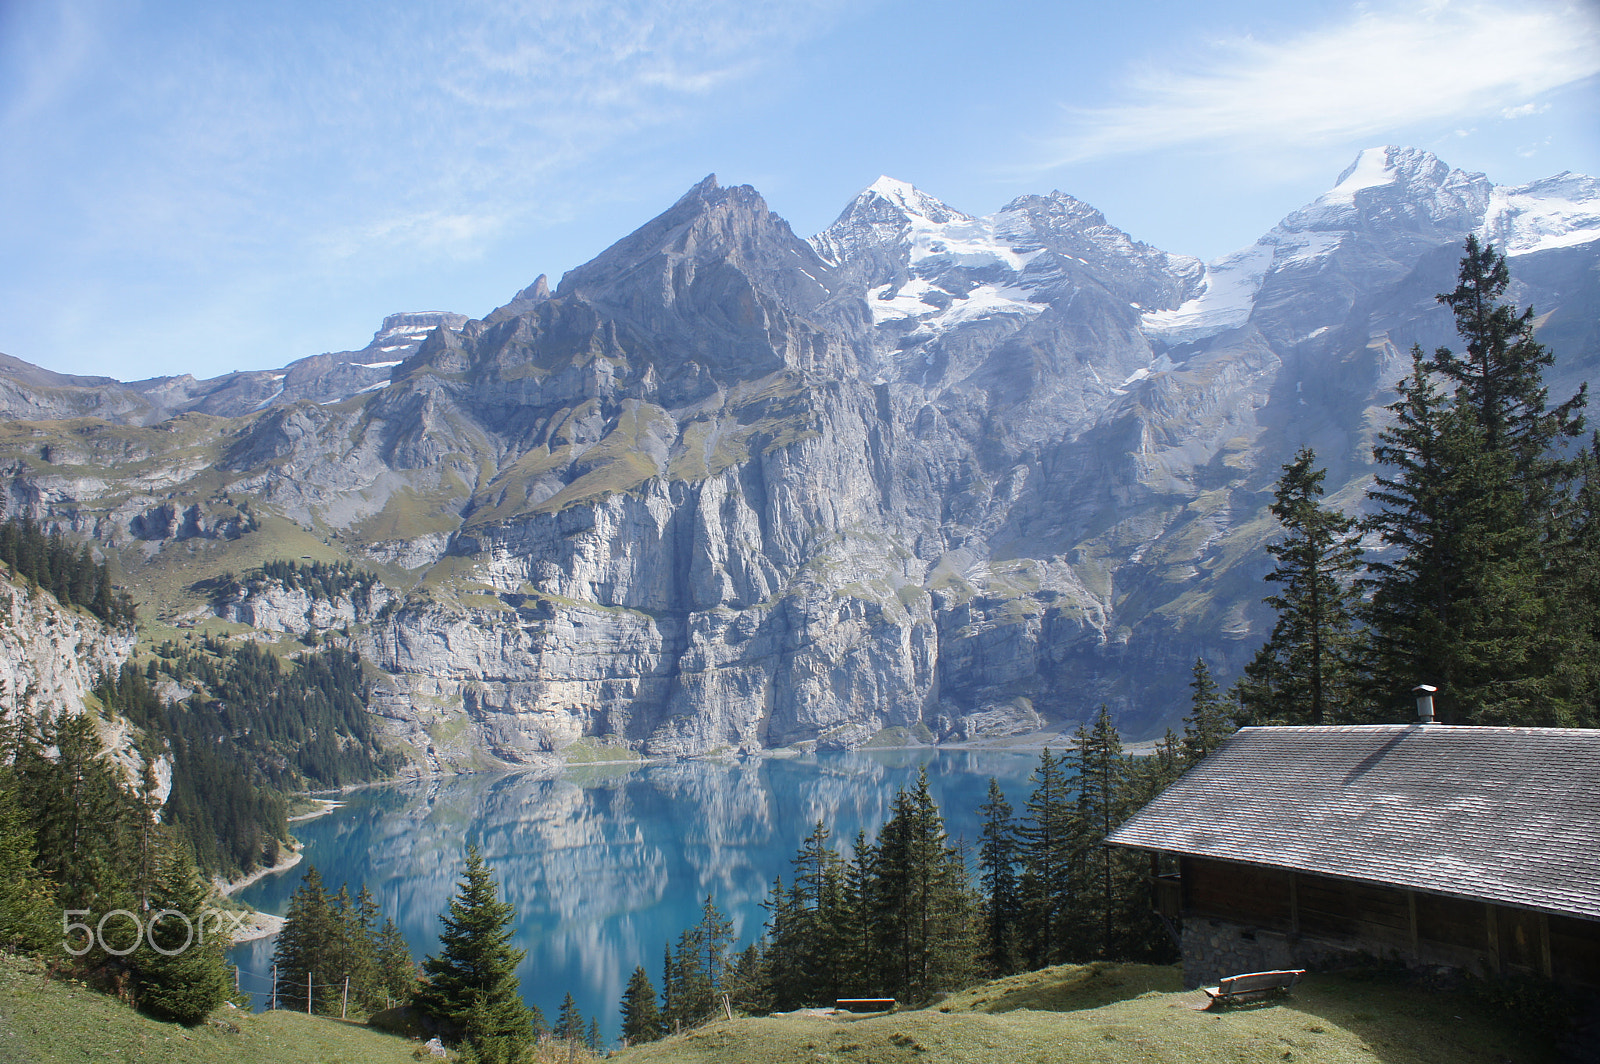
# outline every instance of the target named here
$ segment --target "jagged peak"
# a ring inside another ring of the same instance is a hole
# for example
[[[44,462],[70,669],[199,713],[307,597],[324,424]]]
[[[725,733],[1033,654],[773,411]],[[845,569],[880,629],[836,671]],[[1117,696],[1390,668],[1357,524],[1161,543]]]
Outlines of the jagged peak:
[[[1084,201],[1059,190],[1052,190],[1048,195],[1028,194],[1016,197],[997,212],[997,219],[1006,215],[1028,214],[1034,211],[1042,211],[1059,218],[1068,220],[1076,227],[1094,227],[1108,224],[1103,212]]]
[[[709,193],[721,191],[722,187],[719,182],[717,176],[714,172],[708,174],[693,186],[679,199],[679,203],[695,198],[704,196]]]
[[[550,298],[551,292],[546,274],[542,273],[530,285],[517,293],[513,298],[513,302],[539,302]]]

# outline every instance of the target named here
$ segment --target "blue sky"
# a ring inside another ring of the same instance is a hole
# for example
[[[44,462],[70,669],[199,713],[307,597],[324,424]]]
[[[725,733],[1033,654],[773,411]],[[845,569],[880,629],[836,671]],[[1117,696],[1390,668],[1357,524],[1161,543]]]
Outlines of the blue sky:
[[[1131,235],[1168,250],[1213,258],[1244,244],[1327,187],[1363,146],[1395,142],[1431,149],[1447,162],[1513,185],[1565,170],[1600,174],[1600,7],[1594,0],[1107,2],[946,3],[941,0],[563,0],[559,3],[197,3],[190,0],[0,0],[0,351],[62,372],[137,377],[274,367],[309,354],[362,347],[386,312],[434,309],[484,315],[542,272],[556,279],[664,208],[707,173],[756,187],[802,236],[821,229],[880,172],[903,179],[969,213],[990,213],[1018,194],[1060,189],[1096,205]]]

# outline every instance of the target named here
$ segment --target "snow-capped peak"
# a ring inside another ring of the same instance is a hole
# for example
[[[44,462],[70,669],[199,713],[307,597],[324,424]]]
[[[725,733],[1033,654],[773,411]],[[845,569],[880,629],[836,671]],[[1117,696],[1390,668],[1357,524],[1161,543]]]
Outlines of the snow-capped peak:
[[[881,176],[858,195],[846,213],[857,208],[870,208],[877,203],[885,202],[909,217],[925,219],[936,224],[944,224],[956,219],[962,219],[970,217],[955,210],[936,198],[921,191],[911,184],[886,176]]]
[[[1347,228],[1357,224],[1357,218],[1375,219],[1389,211],[1393,224],[1453,227],[1482,211],[1491,185],[1484,175],[1453,169],[1426,150],[1404,147],[1386,146],[1366,149],[1339,176],[1333,187],[1308,205],[1288,215],[1278,227],[1284,230]]]

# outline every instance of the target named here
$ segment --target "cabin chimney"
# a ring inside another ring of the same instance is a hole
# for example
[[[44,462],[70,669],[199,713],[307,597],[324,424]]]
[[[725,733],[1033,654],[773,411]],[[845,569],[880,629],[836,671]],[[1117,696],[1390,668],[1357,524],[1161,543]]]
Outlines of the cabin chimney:
[[[1433,694],[1437,691],[1437,687],[1424,684],[1413,687],[1413,692],[1416,698],[1418,724],[1430,724],[1435,723],[1435,716],[1433,702]]]

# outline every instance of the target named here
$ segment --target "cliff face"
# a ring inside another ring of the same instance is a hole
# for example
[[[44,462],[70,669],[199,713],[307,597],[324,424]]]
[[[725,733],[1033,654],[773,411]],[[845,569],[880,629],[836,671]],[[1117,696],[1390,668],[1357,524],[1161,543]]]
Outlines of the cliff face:
[[[111,628],[83,610],[62,608],[49,593],[13,580],[8,575],[0,575],[0,713],[12,721],[46,721],[90,711],[91,692],[100,676],[117,671],[131,654],[136,639],[131,631]],[[115,717],[108,720],[94,713],[97,728],[111,758],[120,766],[130,786],[141,778],[143,758],[136,748],[137,737],[125,720]],[[157,797],[163,803],[170,790],[171,764],[165,757],[156,761]]]
[[[578,740],[654,754],[862,743],[887,727],[956,739],[1084,718],[1106,702],[1136,736],[1181,718],[1189,665],[1200,653],[1228,674],[1260,643],[1267,502],[1281,466],[1302,444],[1317,448],[1336,504],[1358,506],[1373,438],[1411,345],[1450,342],[1450,317],[1431,297],[1451,287],[1461,239],[1471,230],[1513,233],[1518,301],[1538,305],[1560,360],[1552,394],[1590,375],[1600,225],[1551,233],[1539,186],[1503,191],[1417,151],[1367,152],[1330,191],[1242,251],[1208,266],[1137,243],[1069,195],[1023,197],[987,219],[965,215],[898,181],[875,183],[814,241],[799,240],[752,190],[702,182],[665,213],[550,288],[541,279],[481,321],[439,320],[378,383],[315,401],[273,402],[246,416],[183,415],[146,428],[92,420],[0,424],[0,479],[7,507],[99,538],[156,612],[218,615],[260,630],[344,632],[376,670],[374,708],[428,764],[549,761]],[[350,559],[376,568],[385,585],[360,602],[261,590],[223,603],[206,597],[207,580],[274,558]]]

